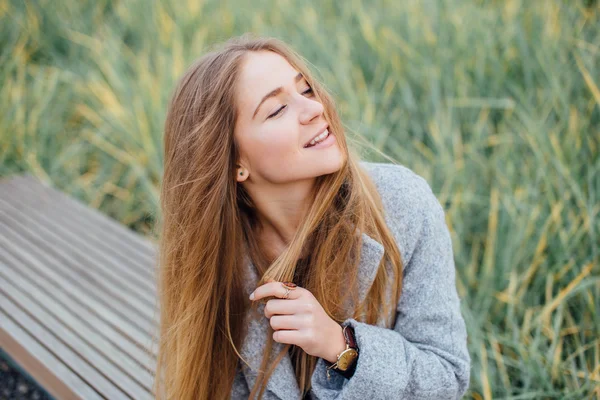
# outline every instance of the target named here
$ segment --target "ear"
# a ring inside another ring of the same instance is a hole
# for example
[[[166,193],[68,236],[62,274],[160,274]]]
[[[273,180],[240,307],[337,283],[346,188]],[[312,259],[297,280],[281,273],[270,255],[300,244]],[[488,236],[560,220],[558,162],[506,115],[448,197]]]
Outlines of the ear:
[[[237,182],[241,182],[245,181],[248,177],[249,176],[249,172],[247,169],[240,165],[236,165],[237,169],[236,170],[236,180]]]

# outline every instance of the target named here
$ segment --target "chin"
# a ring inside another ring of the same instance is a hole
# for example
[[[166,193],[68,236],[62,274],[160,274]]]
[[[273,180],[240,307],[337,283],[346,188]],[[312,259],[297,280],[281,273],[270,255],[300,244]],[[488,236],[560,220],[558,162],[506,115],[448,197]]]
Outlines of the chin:
[[[318,176],[335,173],[341,169],[343,164],[343,159],[340,153],[339,157],[331,157],[327,159],[322,161],[319,166],[319,171]]]

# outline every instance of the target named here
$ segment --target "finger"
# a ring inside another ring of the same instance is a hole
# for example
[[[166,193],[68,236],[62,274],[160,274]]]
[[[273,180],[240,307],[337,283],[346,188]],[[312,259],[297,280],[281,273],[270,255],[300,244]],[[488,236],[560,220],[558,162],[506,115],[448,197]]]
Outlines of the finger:
[[[301,331],[297,330],[278,330],[273,333],[273,339],[277,342],[285,344],[293,344],[301,347],[302,339],[302,335]]]
[[[276,282],[272,282],[264,284],[255,289],[253,293],[254,297],[250,300],[258,300],[265,297],[272,296],[279,298],[283,298],[286,294],[286,289],[281,282],[274,281]],[[299,298],[301,294],[302,288],[297,287],[294,289],[290,289],[287,299],[295,299]]]
[[[264,309],[264,314],[268,319],[275,315],[293,315],[299,312],[299,307],[297,302],[285,299],[271,299],[266,302]]]
[[[271,327],[275,330],[298,330],[301,326],[300,322],[296,316],[290,315],[273,315],[270,319],[270,323]]]

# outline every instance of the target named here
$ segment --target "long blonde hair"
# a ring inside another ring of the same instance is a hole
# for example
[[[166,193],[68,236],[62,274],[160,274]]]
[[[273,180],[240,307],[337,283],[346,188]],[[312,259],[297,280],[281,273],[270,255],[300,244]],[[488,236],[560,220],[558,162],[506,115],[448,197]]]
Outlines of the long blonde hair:
[[[287,45],[278,39],[245,34],[230,40],[206,53],[190,67],[180,79],[169,104],[164,133],[164,173],[161,190],[158,292],[160,315],[156,372],[154,391],[157,398],[180,399],[227,399],[230,394],[246,329],[243,316],[252,309],[243,289],[246,254],[256,267],[261,285],[271,278],[280,281],[294,281],[312,293],[332,319],[341,322],[350,317],[373,325],[385,314],[388,328],[392,326],[401,290],[402,264],[400,252],[384,220],[382,204],[376,188],[359,164],[359,158],[348,148],[342,124],[331,96],[313,77],[302,58]],[[324,115],[345,156],[343,167],[337,172],[317,177],[312,203],[299,229],[284,252],[273,260],[268,258],[257,241],[256,216],[251,198],[235,178],[239,152],[233,133],[238,113],[234,95],[240,69],[249,51],[275,51],[302,73],[324,107]],[[351,310],[345,309],[349,295],[357,303],[357,272],[362,231],[383,244],[385,251],[373,285],[363,303]],[[293,345],[293,361],[300,390],[307,393],[317,359]],[[266,370],[273,342],[271,326],[259,375],[249,397],[262,397],[267,382],[276,365],[292,345],[287,345]],[[303,250],[309,248],[311,256],[301,274],[296,269]],[[390,265],[394,278],[391,304],[386,302],[386,288],[390,283],[390,276],[384,265]]]

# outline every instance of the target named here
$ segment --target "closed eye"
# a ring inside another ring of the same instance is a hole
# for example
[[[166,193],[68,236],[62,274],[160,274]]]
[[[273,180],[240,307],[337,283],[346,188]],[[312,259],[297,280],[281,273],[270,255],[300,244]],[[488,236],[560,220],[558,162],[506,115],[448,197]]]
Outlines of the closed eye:
[[[279,114],[287,105],[284,105],[275,112],[272,114],[267,117],[269,118],[273,117]],[[302,93],[304,95],[308,94],[312,94],[313,92],[313,90],[310,86],[307,90]]]

